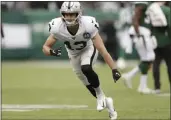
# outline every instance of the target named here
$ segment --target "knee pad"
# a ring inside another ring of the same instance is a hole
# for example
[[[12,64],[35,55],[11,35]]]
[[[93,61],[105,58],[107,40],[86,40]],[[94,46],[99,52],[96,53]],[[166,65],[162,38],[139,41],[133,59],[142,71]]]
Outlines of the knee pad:
[[[82,65],[81,68],[82,72],[85,74],[89,73],[93,71],[92,67],[89,65]]]
[[[81,70],[79,71],[74,71],[77,76],[85,86],[90,85],[90,84],[87,79],[87,77],[83,74]]]
[[[92,66],[88,65],[82,65],[81,68],[82,71],[85,76],[87,77],[88,81],[91,85],[92,86],[95,88],[99,87],[100,84],[97,74],[93,71]]]
[[[149,69],[152,62],[141,62],[139,66],[140,70],[142,74],[147,74]]]

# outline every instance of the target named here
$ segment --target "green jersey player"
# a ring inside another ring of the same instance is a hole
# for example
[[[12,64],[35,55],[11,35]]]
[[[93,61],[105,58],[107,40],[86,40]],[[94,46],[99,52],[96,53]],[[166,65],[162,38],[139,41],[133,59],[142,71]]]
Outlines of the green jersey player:
[[[147,85],[147,74],[152,62],[155,58],[154,49],[156,46],[156,44],[155,39],[152,39],[150,28],[151,28],[150,22],[147,16],[146,15],[146,11],[148,6],[148,2],[136,2],[135,5],[134,13],[133,18],[133,25],[130,27],[129,32],[133,44],[134,44],[140,58],[141,63],[129,72],[124,74],[123,75],[125,85],[129,88],[132,88],[132,84],[131,84],[133,76],[137,75],[136,74],[136,73],[141,72],[140,83],[138,88],[138,92],[142,93],[147,94],[153,93],[153,90],[149,89]]]
[[[160,73],[159,69],[161,61],[164,60],[166,64],[169,78],[169,82],[171,83],[171,54],[170,56],[171,50],[171,27],[170,8],[164,5],[166,3],[164,2],[155,2],[151,4],[146,12],[150,18],[151,19],[151,23],[152,27],[151,28],[152,34],[156,37],[157,43],[157,48],[155,49],[155,53],[156,57],[153,64],[153,70],[154,84],[156,93],[160,93],[160,89],[161,85],[160,80]],[[155,13],[155,17],[151,17],[154,16]]]

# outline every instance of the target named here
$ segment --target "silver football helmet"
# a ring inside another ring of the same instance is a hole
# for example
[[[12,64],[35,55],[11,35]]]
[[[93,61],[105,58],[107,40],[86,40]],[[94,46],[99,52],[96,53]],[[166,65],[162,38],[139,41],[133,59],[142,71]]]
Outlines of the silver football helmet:
[[[61,7],[60,12],[62,16],[62,17],[66,23],[67,26],[72,26],[76,24],[78,24],[78,22],[82,14],[82,10],[81,6],[79,2],[74,2],[70,1],[72,2],[64,2]],[[64,13],[76,13],[76,18],[74,20],[70,21],[67,20],[64,15],[66,14]]]

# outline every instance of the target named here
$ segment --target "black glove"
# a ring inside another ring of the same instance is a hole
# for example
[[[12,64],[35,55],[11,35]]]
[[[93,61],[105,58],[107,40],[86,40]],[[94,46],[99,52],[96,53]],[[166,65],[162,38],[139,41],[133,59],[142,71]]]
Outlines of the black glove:
[[[116,69],[113,69],[112,72],[114,81],[116,84],[116,82],[121,76],[120,72]]]
[[[59,57],[60,55],[61,57],[61,51],[62,47],[60,46],[59,48],[52,50],[51,48],[50,53],[50,55]]]

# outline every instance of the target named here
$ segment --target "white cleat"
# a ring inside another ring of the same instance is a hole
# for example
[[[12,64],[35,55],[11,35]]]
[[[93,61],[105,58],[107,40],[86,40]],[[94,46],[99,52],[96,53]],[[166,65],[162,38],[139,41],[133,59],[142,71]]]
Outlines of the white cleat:
[[[128,88],[132,89],[132,85],[131,78],[126,74],[122,74],[123,82],[124,80],[124,85]]]
[[[100,95],[102,96],[97,96],[97,110],[100,112],[106,108],[106,99],[104,95]]]
[[[113,101],[111,97],[107,97],[106,100],[106,107],[109,113],[109,116],[111,120],[116,120],[117,118],[117,113],[114,108],[113,103]]]
[[[115,110],[114,112],[109,114],[110,119],[112,120],[116,120],[117,118],[117,112]]]
[[[138,91],[139,93],[148,94],[154,94],[155,92],[155,91],[151,89],[146,87],[147,88],[140,88],[139,86]]]

